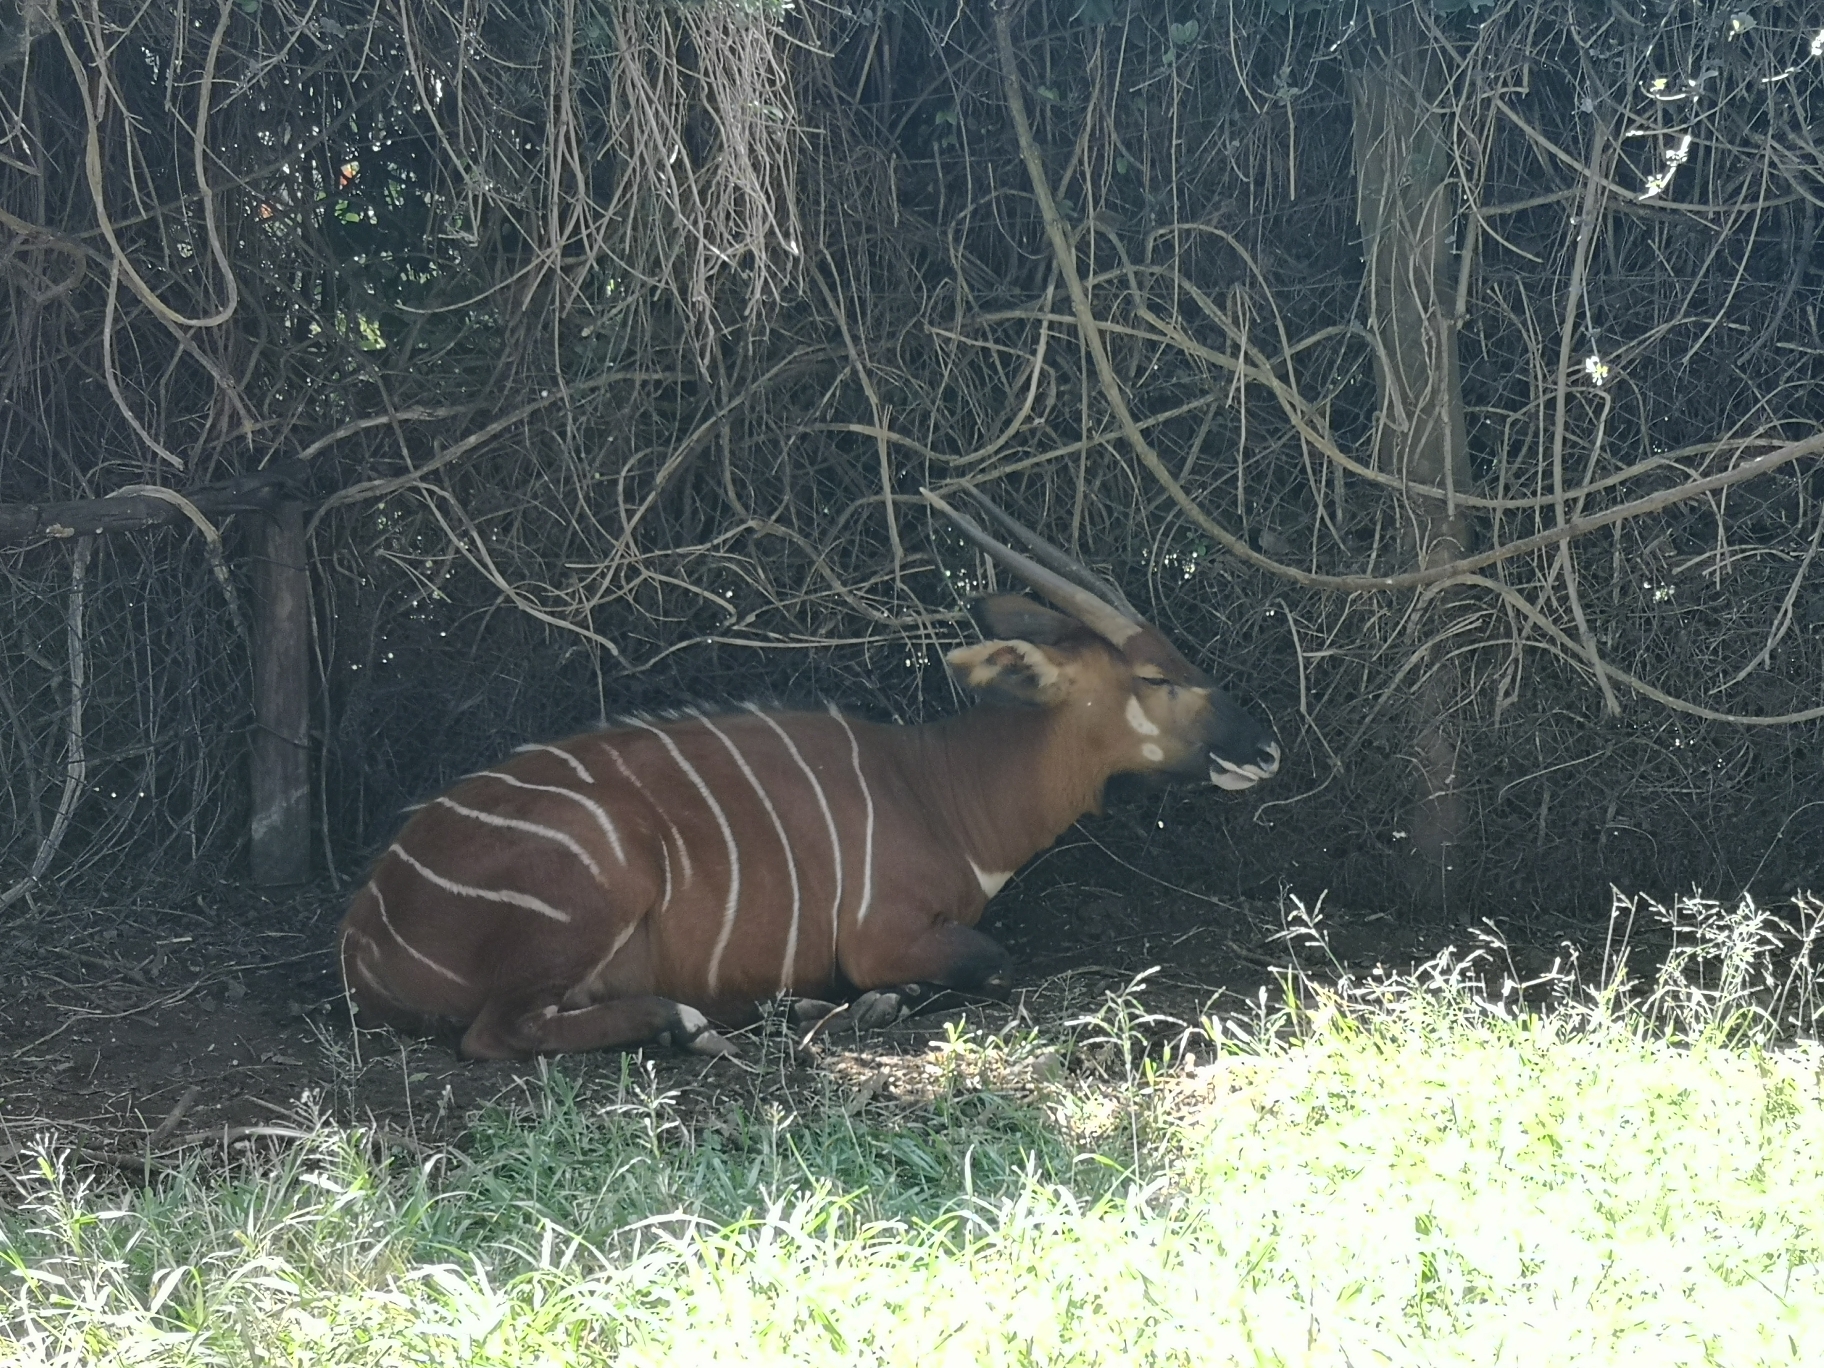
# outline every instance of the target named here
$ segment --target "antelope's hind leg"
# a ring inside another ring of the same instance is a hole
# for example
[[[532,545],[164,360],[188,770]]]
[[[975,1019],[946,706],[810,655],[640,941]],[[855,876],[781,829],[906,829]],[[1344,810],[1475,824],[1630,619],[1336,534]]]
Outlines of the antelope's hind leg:
[[[539,990],[490,999],[466,1032],[460,1045],[463,1056],[475,1059],[522,1059],[536,1055],[635,1046],[651,1042],[668,1043],[707,1055],[734,1054],[734,1047],[708,1027],[708,1019],[697,1009],[659,996],[638,996],[610,999],[570,1009],[563,1005],[567,987],[554,985]]]
[[[364,1030],[391,1028],[407,1035],[429,1036],[449,1027],[450,1022],[414,1008],[401,999],[389,982],[385,964],[373,939],[356,926],[345,924],[340,937],[339,956],[345,993],[352,1007],[355,1027]]]

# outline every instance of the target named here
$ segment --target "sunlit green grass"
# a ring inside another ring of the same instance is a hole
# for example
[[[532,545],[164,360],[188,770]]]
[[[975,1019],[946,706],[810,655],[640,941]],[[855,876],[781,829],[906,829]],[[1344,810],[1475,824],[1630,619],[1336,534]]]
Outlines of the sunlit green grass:
[[[1824,1362],[1824,1054],[1811,1047],[1766,1048],[1727,1022],[1682,1040],[1617,1007],[1529,1017],[1435,987],[1215,1029],[1191,1057],[1146,1043],[1123,1003],[1063,1042],[1074,1066],[1059,1072],[1045,1038],[960,1038],[931,1057],[921,1097],[862,1108],[836,1088],[790,1112],[738,1105],[690,1123],[631,1066],[621,1086],[578,1090],[558,1071],[522,1105],[485,1113],[457,1151],[411,1153],[325,1126],[313,1143],[230,1175],[178,1174],[145,1191],[86,1184],[48,1158],[0,1217],[8,1360],[78,1364],[1147,1364],[1792,1364]]]

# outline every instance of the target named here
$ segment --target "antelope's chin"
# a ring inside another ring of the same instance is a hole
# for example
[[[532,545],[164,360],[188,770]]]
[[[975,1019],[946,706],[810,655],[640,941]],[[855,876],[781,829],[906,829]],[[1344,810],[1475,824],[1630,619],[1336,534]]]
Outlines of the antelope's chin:
[[[1253,763],[1238,765],[1212,752],[1209,757],[1209,778],[1213,785],[1228,791],[1240,791],[1271,777],[1278,769],[1277,754],[1274,755],[1271,767]]]
[[[1239,791],[1271,777],[1279,770],[1282,752],[1277,740],[1269,740],[1259,750],[1256,760],[1239,765],[1213,750],[1208,753],[1210,781],[1217,787],[1231,791]]]

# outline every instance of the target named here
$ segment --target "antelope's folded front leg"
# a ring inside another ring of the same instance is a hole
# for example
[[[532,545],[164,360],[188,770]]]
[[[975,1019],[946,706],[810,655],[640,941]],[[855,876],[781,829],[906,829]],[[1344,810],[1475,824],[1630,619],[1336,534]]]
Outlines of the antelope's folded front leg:
[[[641,1045],[650,1042],[670,1043],[706,1055],[733,1054],[735,1049],[722,1037],[709,1029],[707,1017],[695,1008],[659,996],[637,996],[607,1000],[569,1009],[562,1004],[568,988],[552,984],[544,988],[490,999],[465,1033],[461,1046],[462,1054],[473,1059],[525,1059],[535,1055]]]
[[[857,1026],[867,1030],[890,1024],[910,1008],[931,996],[929,988],[947,989],[999,997],[1007,987],[1008,954],[997,942],[979,931],[950,922],[940,922],[912,940],[893,946],[891,952],[869,957],[867,964],[855,966],[857,985],[870,988],[857,999],[853,1010]]]
[[[871,988],[910,983],[928,983],[964,991],[994,990],[1004,986],[1009,956],[999,944],[980,931],[946,920],[939,920],[903,939],[880,937],[863,946],[845,947],[842,966],[856,987]]]

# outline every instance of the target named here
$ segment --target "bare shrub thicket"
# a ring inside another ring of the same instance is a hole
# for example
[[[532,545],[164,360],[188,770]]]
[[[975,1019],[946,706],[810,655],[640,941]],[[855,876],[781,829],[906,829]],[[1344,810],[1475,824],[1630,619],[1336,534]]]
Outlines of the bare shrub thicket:
[[[613,0],[28,2],[10,29],[0,89],[0,212],[6,297],[0,500],[67,500],[144,482],[184,488],[302,454],[316,470],[312,534],[324,853],[344,875],[425,788],[519,740],[679,697],[830,696],[900,717],[952,707],[936,658],[984,570],[933,526],[916,491],[972,483],[1117,577],[1168,632],[1272,713],[1293,756],[1284,778],[1242,801],[1181,795],[1129,816],[1122,839],[1187,877],[1258,887],[1281,877],[1377,903],[1440,883],[1407,849],[1420,757],[1411,699],[1441,713],[1466,822],[1443,856],[1458,905],[1564,904],[1604,887],[1792,887],[1824,860],[1824,578],[1824,377],[1817,297],[1824,45],[1802,5],[1523,3],[1418,23],[1443,75],[1434,113],[1449,193],[1469,488],[1418,490],[1376,462],[1376,340],[1365,305],[1350,101],[1386,15],[1368,8],[1030,0],[999,43],[991,4]],[[231,868],[241,809],[247,647],[199,536],[165,532],[5,548],[0,657],[0,889],[24,876],[120,878]],[[1441,501],[1469,541],[1458,560],[1417,573],[1412,532]],[[227,528],[230,592],[245,574],[243,533]],[[81,633],[71,628],[76,557],[85,555]],[[40,859],[61,810],[60,854]]]

